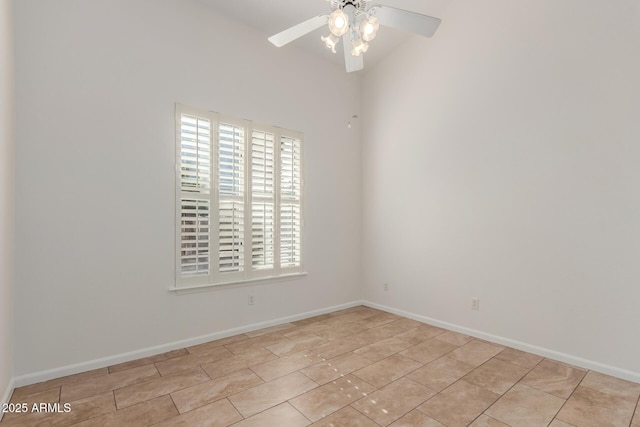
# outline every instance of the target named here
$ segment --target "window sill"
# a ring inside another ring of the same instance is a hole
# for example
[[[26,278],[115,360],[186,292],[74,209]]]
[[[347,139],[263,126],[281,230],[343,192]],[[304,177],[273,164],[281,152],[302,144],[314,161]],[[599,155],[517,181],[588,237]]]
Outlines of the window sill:
[[[306,272],[302,272],[300,273],[294,273],[277,276],[270,276],[252,279],[227,282],[213,284],[197,285],[178,287],[173,287],[169,288],[169,292],[174,292],[179,295],[214,290],[219,290],[247,286],[263,282],[272,283],[285,280],[293,280],[309,274]]]

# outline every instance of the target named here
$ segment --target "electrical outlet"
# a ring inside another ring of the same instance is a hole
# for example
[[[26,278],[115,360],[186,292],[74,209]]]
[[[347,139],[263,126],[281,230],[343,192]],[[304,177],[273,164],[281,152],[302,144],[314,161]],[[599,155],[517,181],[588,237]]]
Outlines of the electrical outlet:
[[[249,295],[248,298],[248,305],[253,305],[255,304],[254,297],[253,295]]]
[[[479,298],[472,298],[471,307],[472,310],[479,310]]]
[[[388,283],[384,283],[383,287],[384,291],[389,291],[389,285]]]

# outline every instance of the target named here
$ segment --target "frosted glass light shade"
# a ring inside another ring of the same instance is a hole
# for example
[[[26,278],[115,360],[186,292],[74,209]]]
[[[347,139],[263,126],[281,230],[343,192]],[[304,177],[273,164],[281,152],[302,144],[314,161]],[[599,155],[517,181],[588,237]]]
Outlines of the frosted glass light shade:
[[[351,52],[353,56],[359,56],[367,51],[369,46],[366,42],[361,39],[359,39],[353,42],[353,48]]]
[[[363,40],[368,42],[374,39],[376,35],[379,25],[378,19],[374,17],[366,17],[361,21],[360,30],[361,35]]]
[[[344,13],[340,8],[330,14],[328,21],[329,28],[332,34],[337,37],[341,37],[343,35],[348,31],[349,27],[349,19],[348,15]]]
[[[332,50],[333,53],[336,53],[336,46],[339,40],[339,38],[332,34],[329,34],[327,37],[321,36],[321,40],[324,42],[326,47]]]

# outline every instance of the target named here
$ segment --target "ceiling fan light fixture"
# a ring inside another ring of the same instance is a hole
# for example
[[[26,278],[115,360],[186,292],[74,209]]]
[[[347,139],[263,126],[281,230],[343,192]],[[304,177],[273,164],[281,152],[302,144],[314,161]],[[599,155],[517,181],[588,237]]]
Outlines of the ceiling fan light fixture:
[[[331,33],[337,37],[340,37],[346,33],[349,29],[349,19],[348,15],[344,13],[342,9],[337,9],[329,15],[328,21],[328,25]]]
[[[334,53],[336,53],[336,46],[339,40],[339,38],[332,34],[329,34],[327,37],[321,36],[321,40],[326,44],[324,45]]]
[[[276,47],[284,46],[306,35],[323,27],[329,27],[330,34],[320,37],[328,49],[336,54],[338,42],[343,42],[345,69],[349,73],[364,69],[363,54],[368,51],[369,43],[377,36],[378,26],[386,26],[428,37],[433,36],[441,21],[440,19],[403,9],[378,4],[370,5],[371,0],[326,0],[329,4],[329,11],[325,14],[314,16],[267,38]]]
[[[379,28],[379,23],[377,18],[372,16],[370,17],[366,17],[361,21],[360,30],[361,35],[363,40],[368,42],[374,39]]]
[[[351,52],[352,56],[359,56],[366,52],[367,51],[369,46],[366,42],[361,39],[359,39],[353,42],[353,48]]]

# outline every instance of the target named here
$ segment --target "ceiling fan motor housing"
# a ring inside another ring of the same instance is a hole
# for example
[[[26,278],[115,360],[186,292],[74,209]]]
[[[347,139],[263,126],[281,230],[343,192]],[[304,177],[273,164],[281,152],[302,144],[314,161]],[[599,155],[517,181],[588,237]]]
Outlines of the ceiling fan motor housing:
[[[358,11],[365,12],[368,8],[369,0],[331,0],[331,10],[343,9],[347,6],[352,6]]]

